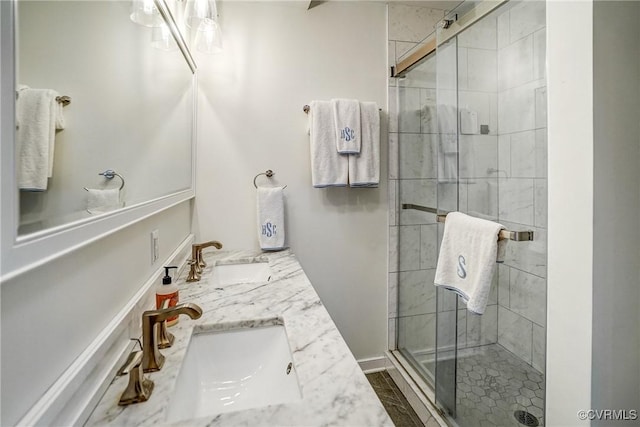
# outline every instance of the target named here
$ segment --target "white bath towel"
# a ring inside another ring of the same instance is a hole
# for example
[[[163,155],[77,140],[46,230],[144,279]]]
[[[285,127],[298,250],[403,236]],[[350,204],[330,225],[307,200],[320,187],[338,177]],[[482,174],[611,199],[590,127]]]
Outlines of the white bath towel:
[[[447,215],[444,232],[437,264],[434,284],[453,291],[460,295],[466,303],[469,311],[479,314],[483,314],[488,300],[498,252],[498,245],[504,245],[506,241],[498,241],[498,234],[504,227],[500,224],[482,219],[469,216],[459,212],[452,212]]]
[[[31,89],[20,85],[17,98],[16,115],[17,126],[16,135],[18,160],[17,177],[19,189],[34,191],[43,191],[47,189],[48,179],[53,173],[53,166],[56,124],[59,122],[63,127],[63,121],[59,117],[61,110],[60,106],[56,99],[59,93],[48,89]]]
[[[377,187],[379,183],[380,169],[380,114],[376,102],[362,102],[360,107],[362,136],[361,149],[360,154],[353,154],[349,155],[349,181],[351,187]]]
[[[87,212],[94,214],[98,214],[111,211],[121,207],[120,196],[120,190],[116,188],[117,189],[87,189]]]
[[[258,238],[261,249],[271,251],[284,249],[285,236],[284,209],[284,196],[283,187],[268,188],[264,187],[258,187],[257,193]]]
[[[348,156],[339,154],[336,150],[335,122],[332,105],[331,101],[312,101],[310,105],[309,118],[311,167],[312,181],[313,187],[320,188],[335,186],[346,186],[348,181]]]
[[[361,119],[360,104],[358,100],[344,99],[333,99],[332,102],[334,114],[336,139],[336,148],[338,153],[345,154],[349,154],[360,153],[362,140],[361,135]]]

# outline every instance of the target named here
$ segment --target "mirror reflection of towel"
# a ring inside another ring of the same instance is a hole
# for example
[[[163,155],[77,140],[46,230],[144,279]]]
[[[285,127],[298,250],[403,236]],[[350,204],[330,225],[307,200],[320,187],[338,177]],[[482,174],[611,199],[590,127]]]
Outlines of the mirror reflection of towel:
[[[64,129],[64,120],[62,116],[62,108],[56,99],[59,95],[54,90],[46,89],[32,89],[19,84],[16,105],[16,146],[18,157],[17,177],[19,189],[33,191],[43,191],[47,189],[48,180],[53,174],[53,167],[55,136],[56,129]]]
[[[117,189],[87,189],[88,194],[87,199],[87,212],[94,214],[98,214],[111,211],[121,207],[120,198],[120,190],[116,188]]]

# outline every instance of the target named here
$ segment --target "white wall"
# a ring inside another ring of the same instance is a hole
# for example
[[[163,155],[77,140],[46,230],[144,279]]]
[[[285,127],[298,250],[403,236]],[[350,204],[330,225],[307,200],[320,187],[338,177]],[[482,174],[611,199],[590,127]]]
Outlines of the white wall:
[[[191,202],[185,202],[36,269],[3,283],[1,290],[1,348],[2,354],[1,425],[14,425],[96,337],[162,263],[191,232]],[[150,260],[150,232],[157,228],[160,233],[160,259],[152,266]]]
[[[640,27],[636,24],[640,18],[640,3],[623,1],[615,2],[598,2],[594,3],[594,160],[594,252],[592,405],[594,409],[640,409],[640,376],[632,374],[640,371],[640,323],[637,315],[640,311],[640,227],[638,221],[640,206],[640,94]],[[610,421],[594,425],[622,425],[626,423]],[[628,424],[638,425],[636,421]]]
[[[255,175],[268,169],[276,172],[272,183],[286,185],[287,243],[297,255],[304,269],[355,356],[361,358],[380,356],[386,350],[387,190],[387,156],[386,125],[381,131],[381,184],[379,189],[311,188],[307,118],[301,108],[312,100],[342,97],[373,101],[386,110],[386,6],[381,2],[329,2],[307,10],[276,2],[222,2],[219,6],[225,46],[222,56],[198,56],[200,96],[199,108],[196,218],[197,240],[218,239],[228,248],[257,248],[255,192],[252,182]],[[263,175],[258,182],[268,184]]]
[[[547,3],[547,40],[548,114],[548,235],[547,347],[546,372],[547,383],[545,424],[552,426],[570,426],[589,425],[589,421],[579,421],[576,415],[578,410],[590,410],[591,370],[592,298],[593,224],[593,88],[592,33],[593,9],[591,1],[570,2],[552,1]]]

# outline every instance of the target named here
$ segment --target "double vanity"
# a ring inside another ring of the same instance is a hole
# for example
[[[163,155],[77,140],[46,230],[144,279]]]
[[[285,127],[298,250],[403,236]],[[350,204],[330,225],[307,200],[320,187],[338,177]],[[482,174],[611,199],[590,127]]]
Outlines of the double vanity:
[[[186,283],[187,269],[183,269],[178,280],[181,303],[193,303],[201,307],[203,314],[196,321],[182,315],[178,324],[168,329],[176,337],[173,346],[159,351],[166,357],[161,371],[144,374],[156,384],[148,402],[119,407],[118,402],[128,383],[128,375],[116,377],[85,425],[152,426],[160,425],[283,426],[318,425],[367,426],[389,426],[393,424],[295,257],[290,251],[267,253],[256,251],[221,251],[205,255],[206,264],[199,282]]]

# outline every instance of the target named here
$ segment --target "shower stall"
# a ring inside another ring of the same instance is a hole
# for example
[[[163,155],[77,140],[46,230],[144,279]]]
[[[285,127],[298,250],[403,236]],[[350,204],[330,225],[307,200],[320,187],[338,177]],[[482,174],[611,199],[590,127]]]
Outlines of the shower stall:
[[[547,167],[546,150],[545,1],[511,1],[501,2],[465,2],[446,15],[434,34],[434,50],[396,75],[397,126],[390,136],[390,159],[397,162],[397,171],[391,184],[395,202],[394,223],[398,246],[390,249],[397,261],[390,273],[391,292],[390,320],[395,332],[391,353],[451,424],[462,427],[544,425],[545,371]],[[508,240],[504,262],[496,265],[489,302],[483,316],[467,311],[464,301],[452,292],[433,286],[439,245],[445,225],[437,221],[437,214],[458,211],[501,223],[510,231],[531,231],[531,240]]]

